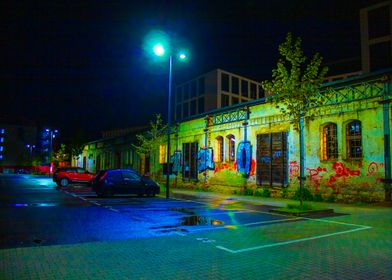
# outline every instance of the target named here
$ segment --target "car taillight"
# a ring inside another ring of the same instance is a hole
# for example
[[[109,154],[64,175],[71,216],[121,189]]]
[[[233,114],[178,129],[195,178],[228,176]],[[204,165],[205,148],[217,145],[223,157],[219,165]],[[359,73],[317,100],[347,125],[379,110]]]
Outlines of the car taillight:
[[[107,174],[107,172],[105,172],[99,179],[100,182],[103,182]]]

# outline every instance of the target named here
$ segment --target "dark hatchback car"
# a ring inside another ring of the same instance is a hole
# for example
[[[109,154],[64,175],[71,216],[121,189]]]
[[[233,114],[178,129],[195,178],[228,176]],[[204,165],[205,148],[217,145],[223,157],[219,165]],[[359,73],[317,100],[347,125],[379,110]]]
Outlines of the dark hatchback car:
[[[140,196],[144,195],[153,196],[160,193],[160,189],[159,185],[155,182],[138,174],[135,170],[123,169],[111,169],[107,170],[103,170],[99,171],[96,177],[92,180],[91,185],[93,191],[95,191],[98,196],[111,196],[115,194],[136,194]]]

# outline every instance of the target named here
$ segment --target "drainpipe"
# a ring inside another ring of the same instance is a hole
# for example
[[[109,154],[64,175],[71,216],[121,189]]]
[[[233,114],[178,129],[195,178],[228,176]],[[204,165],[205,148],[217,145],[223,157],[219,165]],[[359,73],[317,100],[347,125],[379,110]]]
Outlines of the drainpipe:
[[[387,79],[384,83],[383,106],[383,119],[384,141],[384,164],[385,176],[384,181],[385,197],[385,201],[391,201],[391,182],[392,184],[391,175],[391,167],[390,134],[390,118],[389,114],[390,106],[389,92],[390,88],[389,82]]]
[[[299,179],[300,183],[300,203],[302,206],[303,202],[303,190],[305,178],[305,155],[304,136],[304,118],[305,117],[301,116],[299,122],[299,136],[300,156],[300,175]]]

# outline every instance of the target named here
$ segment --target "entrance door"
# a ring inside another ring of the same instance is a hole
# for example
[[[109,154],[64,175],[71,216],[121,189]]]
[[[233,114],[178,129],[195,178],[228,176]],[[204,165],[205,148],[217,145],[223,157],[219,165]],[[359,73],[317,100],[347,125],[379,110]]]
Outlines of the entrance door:
[[[192,143],[183,143],[183,169],[182,176],[183,180],[189,181],[192,180],[197,180],[198,176],[197,175],[197,157],[198,145],[197,141]]]
[[[268,186],[277,185],[284,186],[287,182],[287,132],[278,132],[280,133],[263,134],[257,135],[257,184],[260,185],[270,185]]]

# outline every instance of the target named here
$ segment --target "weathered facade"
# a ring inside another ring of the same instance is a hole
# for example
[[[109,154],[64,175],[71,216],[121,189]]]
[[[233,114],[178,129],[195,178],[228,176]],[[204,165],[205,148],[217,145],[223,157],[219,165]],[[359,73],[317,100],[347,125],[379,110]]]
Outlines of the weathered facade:
[[[299,151],[299,134],[289,119],[284,118],[281,112],[263,99],[239,104],[225,109],[211,111],[184,122],[178,123],[172,134],[171,155],[176,154],[181,160],[174,161],[173,170],[180,170],[171,176],[177,184],[191,182],[202,187],[224,186],[229,192],[240,192],[246,190],[256,193],[268,187],[275,196],[293,194],[298,185],[300,160]],[[390,102],[391,88],[390,83],[391,71],[385,71],[325,84],[320,93],[320,98],[325,98],[324,106],[312,109],[315,117],[305,119],[305,154],[304,163],[306,178],[306,187],[320,199],[330,199],[345,201],[363,200],[368,201],[379,201],[384,199],[384,188],[390,182],[391,176],[390,141],[391,113]],[[166,146],[157,150],[161,154],[151,155],[165,160]],[[201,161],[209,161],[210,157],[213,161],[208,169]],[[162,170],[162,161],[152,169]],[[207,147],[210,155],[204,156]]]
[[[136,153],[132,145],[134,141],[134,134],[128,134],[126,135],[120,135],[111,137],[103,138],[99,140],[90,142],[86,144],[82,153],[79,157],[73,158],[72,165],[82,167],[91,172],[95,173],[101,170],[105,169],[128,168],[132,168],[138,171],[142,174],[146,173],[149,166],[148,157],[146,163],[146,157],[142,157]]]

